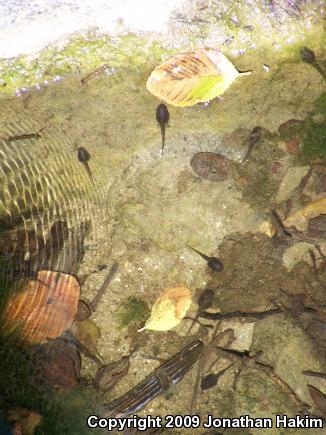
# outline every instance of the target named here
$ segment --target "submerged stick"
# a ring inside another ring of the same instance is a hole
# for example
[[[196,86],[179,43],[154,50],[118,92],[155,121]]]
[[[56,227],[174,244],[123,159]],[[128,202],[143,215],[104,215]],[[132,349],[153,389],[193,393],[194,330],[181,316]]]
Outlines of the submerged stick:
[[[107,69],[109,69],[109,65],[108,64],[104,64],[92,72],[83,77],[80,81],[80,82],[82,85],[86,83],[90,80],[97,76],[98,75],[103,72]]]
[[[99,302],[110,283],[116,273],[118,269],[118,262],[115,262],[112,266],[107,276],[102,285],[98,291],[92,302],[89,305],[93,313],[95,311],[99,303]]]
[[[125,417],[136,412],[144,407],[146,404],[171,386],[179,382],[190,369],[197,360],[204,348],[204,343],[200,340],[195,340],[184,347],[181,351],[176,354],[169,360],[160,366],[142,381],[124,395],[110,403],[104,405],[98,412],[104,417]]]
[[[30,133],[13,136],[8,138],[8,140],[9,142],[26,140],[27,139],[34,139],[32,138],[38,139],[42,137],[40,134],[45,128],[46,127],[43,127],[35,133]]]
[[[277,309],[273,309],[261,312],[242,312],[238,311],[229,313],[223,313],[217,312],[219,313],[201,312],[200,317],[213,320],[221,320],[233,318],[237,318],[246,317],[259,319],[267,317],[276,314],[283,313],[283,310],[279,308],[275,308]]]

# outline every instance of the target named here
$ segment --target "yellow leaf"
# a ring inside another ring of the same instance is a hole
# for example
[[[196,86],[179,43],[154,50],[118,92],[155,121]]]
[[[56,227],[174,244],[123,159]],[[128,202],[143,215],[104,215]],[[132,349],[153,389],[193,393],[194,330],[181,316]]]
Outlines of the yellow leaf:
[[[155,302],[152,308],[150,317],[147,321],[144,327],[139,330],[140,331],[147,329],[158,331],[167,331],[178,325],[186,314],[191,304],[192,298],[191,291],[185,287],[177,287],[173,288],[167,288]]]
[[[260,232],[267,235],[267,236],[271,238],[276,234],[276,230],[275,226],[271,223],[267,221],[265,221],[261,223],[261,224],[258,228],[258,232]]]
[[[326,198],[322,198],[307,205],[301,209],[298,210],[289,216],[285,219],[284,224],[287,227],[295,226],[298,230],[303,231],[307,229],[309,219],[317,217],[322,214],[326,214]]]
[[[155,68],[148,79],[146,85],[147,89],[157,97],[171,105],[181,107],[190,106],[200,102],[206,102],[224,93],[235,79],[240,75],[248,75],[252,72],[239,73],[228,59],[218,49],[202,48],[179,54],[174,56]]]

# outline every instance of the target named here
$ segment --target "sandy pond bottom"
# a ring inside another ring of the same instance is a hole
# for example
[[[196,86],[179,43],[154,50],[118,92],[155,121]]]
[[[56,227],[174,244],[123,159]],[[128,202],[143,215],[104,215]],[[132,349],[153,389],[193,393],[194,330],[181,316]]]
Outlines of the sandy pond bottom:
[[[108,402],[124,393],[160,364],[146,356],[170,357],[182,348],[191,321],[185,320],[174,330],[167,332],[137,331],[143,324],[137,313],[120,324],[131,296],[151,306],[163,289],[181,284],[191,289],[193,298],[189,316],[196,315],[198,295],[206,288],[213,289],[215,297],[209,312],[236,313],[218,323],[219,330],[234,329],[235,340],[228,346],[239,353],[212,352],[205,362],[204,374],[217,373],[232,363],[232,367],[221,376],[217,385],[205,390],[199,388],[193,411],[205,420],[208,413],[218,417],[235,417],[247,414],[253,417],[273,417],[277,414],[292,416],[302,413],[320,414],[307,389],[309,383],[325,392],[326,379],[304,376],[303,371],[325,372],[325,334],[319,321],[325,315],[319,307],[325,304],[325,264],[314,246],[273,233],[271,210],[276,209],[283,218],[290,198],[293,210],[312,200],[323,198],[326,192],[314,190],[321,175],[315,171],[301,193],[297,188],[310,167],[298,161],[278,133],[278,127],[290,119],[303,119],[315,109],[314,102],[326,89],[319,73],[309,65],[300,62],[281,65],[273,79],[262,69],[248,77],[237,81],[221,100],[185,109],[170,108],[170,126],[167,130],[165,152],[162,158],[160,132],[155,120],[155,111],[158,101],[147,92],[144,83],[147,74],[124,69],[109,77],[98,77],[82,87],[76,77],[21,98],[1,98],[0,103],[2,183],[1,221],[6,231],[10,228],[8,216],[23,216],[25,224],[17,217],[15,225],[29,229],[40,223],[38,231],[46,233],[54,220],[65,220],[72,234],[80,233],[82,223],[89,228],[83,241],[85,254],[80,264],[68,272],[74,272],[82,283],[82,298],[90,301],[104,280],[113,262],[119,262],[119,269],[88,324],[79,334],[85,345],[97,351],[107,365],[139,346],[132,357],[129,372],[102,400]],[[138,415],[189,414],[199,366],[195,365],[182,381],[148,404]],[[192,155],[203,151],[216,152],[230,159],[227,178],[219,183],[200,178],[189,165]],[[225,271],[217,273],[209,269],[201,258],[186,248],[186,244],[220,258]],[[247,151],[246,137],[255,126],[262,127],[263,137],[247,161],[240,164]],[[91,155],[89,163],[94,183],[77,157],[77,149],[84,146]],[[206,344],[212,332],[195,324],[188,339],[201,338]],[[8,137],[42,130],[40,138],[9,142]],[[90,381],[97,367],[83,357],[83,376]],[[269,316],[245,317],[240,313],[260,313],[279,307],[281,312]],[[270,430],[242,429],[237,433],[284,433],[275,427]],[[304,293],[304,304],[309,310],[295,308],[295,297]],[[211,433],[202,429],[188,429],[187,433]],[[201,322],[217,326],[217,321],[201,318]],[[185,429],[168,430],[163,433],[185,433]],[[315,266],[309,256],[309,249],[314,250]],[[296,429],[293,433],[308,434],[307,429]],[[310,433],[322,435],[323,430],[313,429]],[[66,264],[63,252],[58,264]],[[295,177],[286,176],[295,167]],[[323,238],[316,241],[323,250]]]

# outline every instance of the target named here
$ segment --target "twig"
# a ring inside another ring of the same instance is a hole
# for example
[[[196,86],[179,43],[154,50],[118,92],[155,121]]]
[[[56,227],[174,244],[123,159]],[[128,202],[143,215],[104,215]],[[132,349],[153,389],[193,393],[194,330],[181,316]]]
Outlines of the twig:
[[[282,309],[278,308],[274,309],[273,309],[261,312],[241,312],[239,311],[227,313],[210,313],[205,311],[200,314],[200,317],[213,320],[222,320],[232,318],[239,318],[243,317],[248,318],[253,318],[260,319],[276,314],[282,313],[283,311]]]
[[[30,133],[19,135],[13,136],[8,138],[8,140],[9,142],[26,140],[27,139],[34,139],[32,138],[38,139],[42,137],[40,134],[45,128],[46,127],[43,127],[35,133]]]
[[[306,370],[308,371],[303,371],[302,373],[307,376],[317,377],[322,379],[326,379],[326,373],[322,373]]]
[[[277,235],[280,236],[287,238],[292,238],[292,234],[288,231],[285,228],[282,221],[275,210],[272,209],[271,212],[272,222],[275,226],[277,231]]]
[[[115,262],[112,266],[106,278],[93,300],[89,305],[93,313],[95,311],[97,307],[99,302],[103,295],[118,269],[118,262]]]
[[[92,72],[83,77],[80,81],[80,82],[82,85],[88,82],[88,81],[92,79],[98,75],[103,72],[107,69],[109,69],[109,65],[107,64],[105,64],[103,65]]]

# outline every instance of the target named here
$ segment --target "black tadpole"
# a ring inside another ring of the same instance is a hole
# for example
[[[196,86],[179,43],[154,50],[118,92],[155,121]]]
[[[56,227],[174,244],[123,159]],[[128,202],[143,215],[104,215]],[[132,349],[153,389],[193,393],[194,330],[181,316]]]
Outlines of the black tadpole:
[[[169,120],[169,113],[167,108],[165,104],[161,104],[157,107],[156,112],[156,119],[159,124],[161,129],[162,143],[162,155],[163,157],[165,142],[165,127]]]
[[[317,61],[317,59],[315,54],[313,51],[306,47],[302,47],[300,50],[301,59],[305,62],[310,64],[322,75],[324,79],[326,79],[326,75],[324,71],[321,68]]]
[[[313,64],[317,61],[315,53],[313,51],[306,47],[302,47],[300,50],[300,54],[303,61],[308,63]]]
[[[83,147],[79,147],[77,151],[78,160],[84,165],[87,172],[92,182],[93,182],[93,179],[88,162],[89,161],[91,156],[90,155],[88,151]]]
[[[210,257],[201,252],[194,248],[188,245],[185,245],[189,248],[195,252],[199,255],[206,261],[209,268],[215,271],[219,272],[223,271],[224,267],[222,262],[216,257]]]

